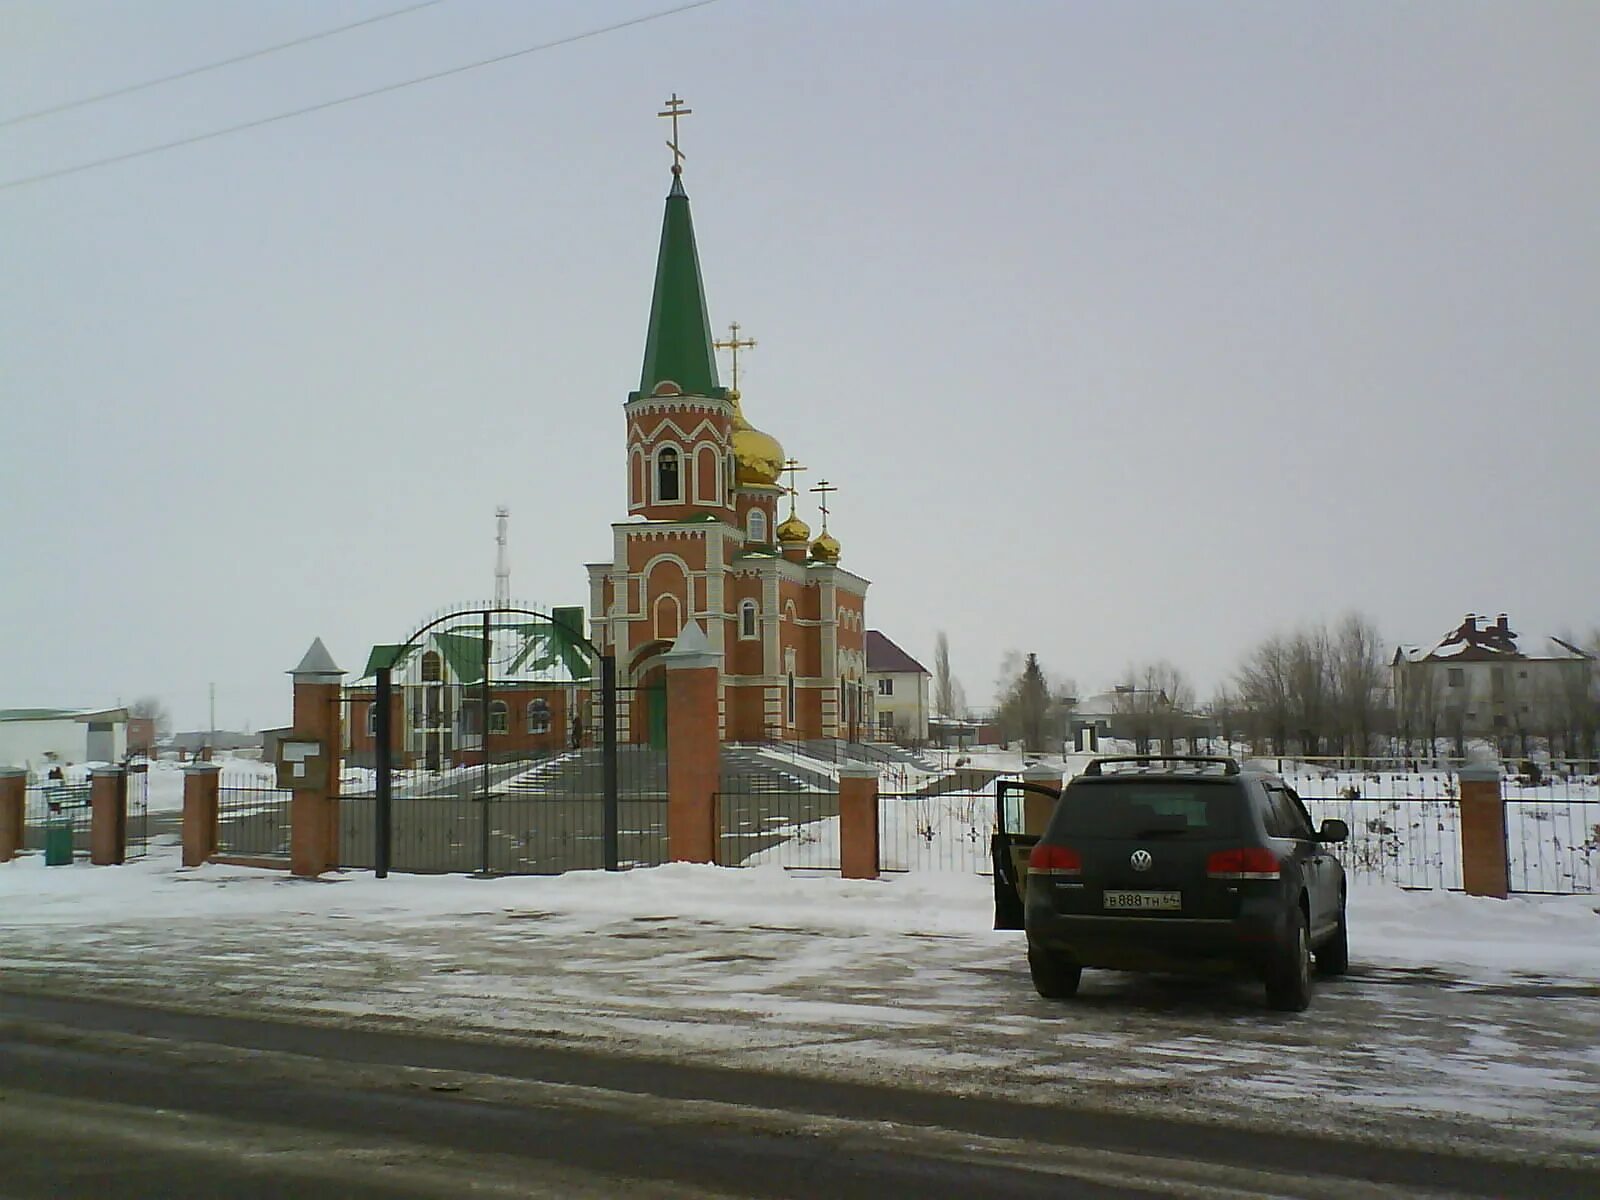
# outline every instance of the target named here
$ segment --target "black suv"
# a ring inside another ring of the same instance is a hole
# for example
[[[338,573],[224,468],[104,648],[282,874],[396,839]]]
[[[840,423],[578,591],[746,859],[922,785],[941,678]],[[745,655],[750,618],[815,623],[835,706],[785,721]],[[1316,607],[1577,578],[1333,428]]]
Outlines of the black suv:
[[[1301,1012],[1311,1001],[1311,956],[1325,975],[1347,970],[1346,885],[1343,867],[1326,846],[1345,840],[1349,828],[1336,818],[1315,829],[1300,799],[1279,777],[1243,770],[1230,758],[1127,756],[1098,759],[1059,791],[1030,784],[1004,785],[995,845],[996,928],[1026,928],[1031,977],[1039,994],[1051,999],[1074,995],[1084,966],[1137,971],[1248,972],[1264,979],[1270,1007]]]

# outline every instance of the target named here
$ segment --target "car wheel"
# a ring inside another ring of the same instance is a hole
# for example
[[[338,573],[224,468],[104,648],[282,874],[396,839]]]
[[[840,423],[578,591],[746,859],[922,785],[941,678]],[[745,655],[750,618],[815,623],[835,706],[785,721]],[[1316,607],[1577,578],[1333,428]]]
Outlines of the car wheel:
[[[1311,962],[1308,925],[1303,915],[1299,915],[1295,921],[1288,942],[1279,948],[1269,969],[1266,985],[1267,1000],[1270,1007],[1281,1011],[1298,1012],[1308,1008],[1311,996]]]
[[[1031,978],[1036,990],[1041,997],[1048,999],[1064,999],[1072,997],[1077,992],[1081,978],[1082,968],[1068,957],[1030,944],[1028,951],[1028,962]]]
[[[1345,974],[1348,969],[1348,940],[1345,908],[1342,902],[1335,933],[1315,952],[1317,971],[1326,976],[1337,976]]]

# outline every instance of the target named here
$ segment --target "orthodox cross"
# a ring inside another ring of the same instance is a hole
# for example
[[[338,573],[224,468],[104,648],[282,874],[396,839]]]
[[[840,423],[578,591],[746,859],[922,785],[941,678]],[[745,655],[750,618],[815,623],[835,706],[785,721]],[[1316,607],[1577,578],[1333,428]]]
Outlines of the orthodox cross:
[[[714,348],[731,350],[732,360],[732,389],[738,391],[738,357],[740,348],[748,349],[756,347],[757,343],[755,339],[749,338],[741,340],[738,335],[741,328],[738,321],[730,322],[730,338],[725,341],[713,341]]]
[[[829,511],[827,504],[828,495],[839,490],[836,486],[832,485],[825,479],[809,489],[812,493],[820,493],[819,506],[821,517],[821,532],[827,532],[827,519]]]
[[[797,490],[795,479],[797,473],[808,469],[791,457],[783,465],[782,469],[788,471],[790,476],[790,482],[787,490],[790,500],[790,516],[795,513]]]
[[[693,110],[682,106],[686,103],[676,96],[675,91],[670,100],[665,103],[667,107],[664,111],[657,113],[658,117],[670,118],[672,123],[672,138],[666,143],[675,155],[672,170],[673,175],[681,175],[681,163],[685,156],[678,147],[678,121],[681,116],[690,115]]]

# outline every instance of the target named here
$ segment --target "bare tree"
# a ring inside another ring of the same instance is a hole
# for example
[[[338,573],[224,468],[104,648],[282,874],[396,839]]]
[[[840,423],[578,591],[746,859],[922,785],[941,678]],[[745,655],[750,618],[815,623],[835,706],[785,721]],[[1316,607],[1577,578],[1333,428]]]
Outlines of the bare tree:
[[[1379,633],[1374,623],[1360,613],[1350,612],[1341,619],[1334,632],[1331,645],[1331,671],[1335,706],[1338,714],[1338,732],[1342,753],[1366,756],[1372,752],[1374,736],[1385,722],[1388,705],[1385,699],[1384,664]]]
[[[171,732],[171,721],[169,709],[157,696],[147,695],[136,699],[127,706],[128,716],[138,719],[146,719],[150,721],[153,729],[157,735],[165,735]]]
[[[1158,744],[1161,753],[1174,754],[1178,738],[1191,732],[1193,724],[1193,690],[1182,670],[1165,660],[1128,667],[1116,691],[1113,703],[1115,711],[1122,719],[1119,723],[1134,742],[1138,753],[1148,753],[1152,743]]]
[[[1272,635],[1249,652],[1237,673],[1239,699],[1248,716],[1248,727],[1259,752],[1262,747],[1281,754],[1286,752],[1291,714],[1291,695],[1290,658],[1288,645],[1280,635]]]
[[[934,705],[936,713],[946,718],[963,719],[965,706],[961,693],[961,686],[951,673],[949,658],[949,642],[945,631],[939,631],[936,638],[934,676]]]
[[[1224,753],[1231,753],[1241,707],[1238,696],[1225,685],[1220,685],[1206,707],[1218,737],[1222,740]]]

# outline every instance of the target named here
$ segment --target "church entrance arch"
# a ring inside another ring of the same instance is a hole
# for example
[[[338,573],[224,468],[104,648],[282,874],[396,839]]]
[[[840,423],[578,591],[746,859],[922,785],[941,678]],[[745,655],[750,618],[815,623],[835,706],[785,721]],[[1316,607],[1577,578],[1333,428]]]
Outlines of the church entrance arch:
[[[636,744],[644,744],[657,751],[664,751],[667,746],[667,689],[665,663],[662,656],[672,643],[663,639],[643,647],[635,659],[630,675],[633,681],[633,689],[629,739]]]

